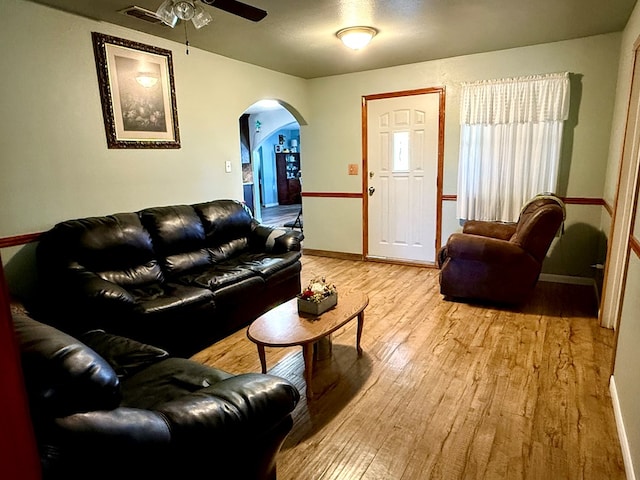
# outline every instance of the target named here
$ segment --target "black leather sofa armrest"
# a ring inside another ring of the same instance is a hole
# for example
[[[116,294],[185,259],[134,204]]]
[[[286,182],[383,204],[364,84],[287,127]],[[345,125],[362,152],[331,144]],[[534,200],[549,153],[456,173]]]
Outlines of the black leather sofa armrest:
[[[64,437],[68,434],[72,434],[76,442],[80,443],[89,442],[112,443],[123,448],[133,445],[150,444],[168,444],[171,439],[171,431],[165,420],[156,412],[134,408],[119,407],[111,410],[100,410],[75,414],[55,419],[55,426]]]
[[[252,246],[255,250],[259,250],[272,253],[284,253],[290,251],[301,251],[301,243],[304,238],[302,232],[290,229],[282,229],[270,227],[263,225],[258,225],[253,231],[250,241]]]
[[[127,305],[132,306],[136,303],[134,297],[125,289],[121,286],[103,279],[94,273],[86,270],[82,270],[75,273],[73,281],[83,298],[105,301],[111,303],[116,302],[122,305]]]
[[[272,429],[290,414],[300,400],[300,394],[294,385],[282,378],[265,374],[247,373],[228,378],[206,388],[201,389],[179,399],[165,403],[156,409],[168,419],[172,432],[177,437],[188,438],[192,441],[195,434],[201,441],[219,443],[238,436],[254,435],[258,436]]]

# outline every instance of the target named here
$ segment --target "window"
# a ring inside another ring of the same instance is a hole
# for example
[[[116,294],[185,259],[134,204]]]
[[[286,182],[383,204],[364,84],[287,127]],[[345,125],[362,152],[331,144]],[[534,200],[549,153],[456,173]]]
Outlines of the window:
[[[463,84],[461,99],[461,126],[457,213],[459,219],[516,222],[521,208],[535,194],[556,191],[563,125],[568,116],[569,104],[569,73],[561,73]]]
[[[404,131],[402,132],[394,132],[393,137],[393,146],[394,150],[393,155],[393,171],[408,171],[410,166],[409,161],[409,131]]]

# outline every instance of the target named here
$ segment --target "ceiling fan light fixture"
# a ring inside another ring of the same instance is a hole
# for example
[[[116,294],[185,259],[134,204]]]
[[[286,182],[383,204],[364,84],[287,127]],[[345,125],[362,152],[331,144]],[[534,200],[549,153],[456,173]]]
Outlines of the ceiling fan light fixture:
[[[176,16],[180,19],[186,21],[191,20],[195,14],[195,7],[192,1],[184,0],[180,0],[174,3],[173,10]]]
[[[200,29],[210,23],[213,19],[211,15],[195,0],[165,0],[160,6],[156,12],[156,16],[158,17],[167,25],[174,28],[178,20],[191,21],[196,29]]]
[[[210,23],[214,18],[199,5],[197,3],[195,6],[195,12],[193,17],[191,20],[195,28],[199,29],[205,26]]]
[[[377,34],[377,30],[375,28],[366,26],[357,26],[355,27],[350,27],[339,30],[336,35],[343,43],[346,46],[354,50],[358,50],[363,48],[368,45],[372,38]]]
[[[174,13],[173,6],[173,0],[165,0],[156,11],[156,16],[160,18],[164,23],[172,28],[174,28],[178,20],[178,16]]]

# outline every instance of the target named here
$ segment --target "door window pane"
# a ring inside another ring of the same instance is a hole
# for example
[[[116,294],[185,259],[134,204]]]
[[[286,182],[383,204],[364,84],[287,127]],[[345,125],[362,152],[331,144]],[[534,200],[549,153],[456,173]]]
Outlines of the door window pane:
[[[403,132],[394,132],[393,137],[393,146],[394,150],[393,155],[393,171],[409,171],[409,134],[408,130]]]

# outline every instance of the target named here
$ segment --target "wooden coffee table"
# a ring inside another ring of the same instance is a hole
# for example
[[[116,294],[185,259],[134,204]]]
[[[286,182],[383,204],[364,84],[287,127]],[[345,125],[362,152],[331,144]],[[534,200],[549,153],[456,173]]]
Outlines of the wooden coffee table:
[[[315,343],[327,337],[353,319],[358,318],[356,345],[358,355],[362,355],[362,349],[360,344],[364,322],[364,311],[369,301],[367,294],[357,291],[339,291],[337,305],[319,316],[298,313],[296,298],[282,304],[256,319],[248,328],[247,336],[257,347],[263,373],[267,372],[266,363],[265,347],[287,347],[299,345],[302,347],[305,366],[304,376],[306,383],[306,394],[308,399],[314,398],[311,383],[313,364],[313,347]]]

